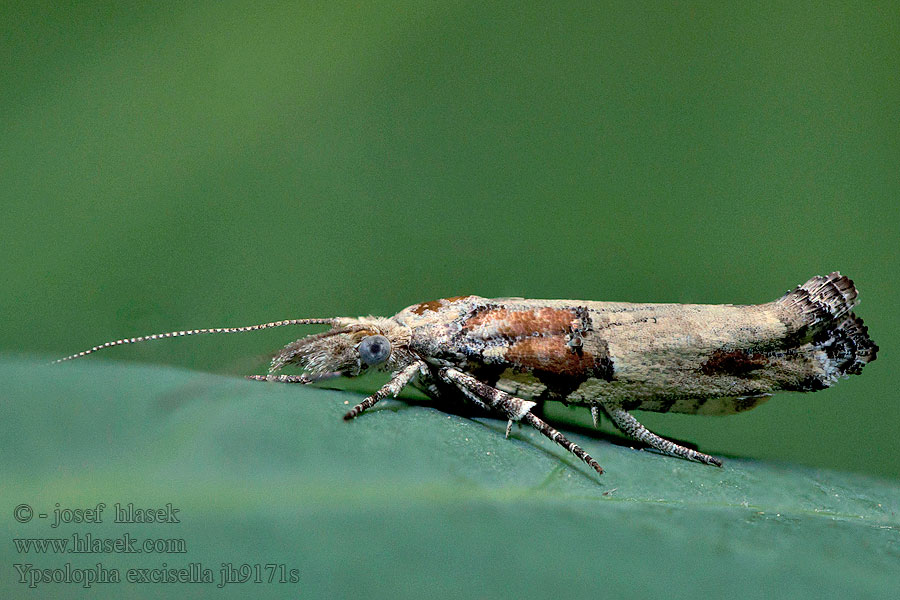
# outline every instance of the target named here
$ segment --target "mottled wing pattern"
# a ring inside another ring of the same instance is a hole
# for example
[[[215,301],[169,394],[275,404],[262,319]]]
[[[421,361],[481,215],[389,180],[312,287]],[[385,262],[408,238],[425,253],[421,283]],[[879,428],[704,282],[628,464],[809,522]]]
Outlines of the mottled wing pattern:
[[[565,400],[588,379],[609,380],[613,377],[613,366],[606,343],[591,335],[593,328],[590,312],[586,307],[559,301],[543,301],[533,302],[510,298],[486,299],[472,296],[441,301],[461,306],[445,344],[457,359],[460,367],[486,383],[522,397],[540,400]],[[420,305],[418,311],[432,310],[432,305]]]
[[[714,305],[650,304],[509,298],[488,299],[472,296],[444,299],[415,305],[397,316],[421,335],[424,355],[435,357],[436,363],[450,363],[488,384],[520,397],[538,401],[555,400],[581,405],[601,401],[630,409],[698,414],[734,414],[757,406],[777,391],[811,391],[832,385],[841,376],[859,372],[863,365],[875,358],[877,347],[871,342],[861,321],[850,311],[856,300],[856,290],[850,280],[836,273],[812,279],[776,301],[759,305]]]

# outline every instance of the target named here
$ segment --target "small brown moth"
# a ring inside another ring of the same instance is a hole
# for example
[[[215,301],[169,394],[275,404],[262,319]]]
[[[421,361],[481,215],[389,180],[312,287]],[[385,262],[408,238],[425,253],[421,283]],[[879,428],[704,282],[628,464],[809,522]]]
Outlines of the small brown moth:
[[[650,432],[630,414],[630,410],[716,415],[734,414],[756,407],[777,391],[814,391],[827,388],[843,376],[860,373],[864,365],[876,359],[877,348],[862,321],[850,311],[858,300],[853,281],[837,272],[815,277],[775,301],[758,305],[638,304],[632,303],[462,296],[415,304],[390,317],[293,319],[243,327],[186,330],[111,341],[55,362],[75,359],[108,347],[157,339],[200,334],[245,332],[289,325],[326,324],[332,329],[299,339],[275,354],[267,375],[248,376],[253,380],[308,384],[338,376],[355,377],[370,368],[393,372],[390,381],[344,415],[348,421],[411,383],[433,399],[467,400],[486,412],[508,420],[507,437],[513,422],[525,422],[602,474],[603,469],[590,455],[534,414],[531,409],[547,399],[589,407],[596,425],[604,413],[619,430],[663,453],[721,467],[721,460],[685,447]],[[299,366],[306,372],[300,375],[274,374],[287,364]]]

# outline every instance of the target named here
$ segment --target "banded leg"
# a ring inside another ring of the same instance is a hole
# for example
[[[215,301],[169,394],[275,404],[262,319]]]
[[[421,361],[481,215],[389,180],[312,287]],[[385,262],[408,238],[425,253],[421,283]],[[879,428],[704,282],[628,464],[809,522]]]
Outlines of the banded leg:
[[[507,428],[507,436],[510,424],[514,421],[522,421],[530,425],[554,442],[558,444],[591,467],[599,474],[603,474],[603,469],[589,454],[576,444],[567,439],[558,431],[531,413],[531,409],[536,403],[518,398],[491,386],[486,385],[473,377],[454,368],[441,369],[440,375],[444,380],[455,385],[466,395],[473,395],[479,398],[493,410],[505,416],[509,421]]]
[[[620,407],[603,403],[603,408],[617,428],[628,436],[645,443],[651,447],[665,454],[720,467],[722,467],[722,461],[709,455],[698,452],[661,437],[649,431],[629,413]]]
[[[552,441],[558,444],[594,469],[599,474],[603,474],[603,468],[588,453],[575,443],[568,440],[565,436],[545,422],[528,412],[522,420],[526,422]]]
[[[408,365],[394,374],[391,380],[376,392],[365,399],[354,407],[343,416],[344,420],[351,420],[383,399],[389,396],[396,397],[400,392],[424,366],[424,362],[417,361]]]
[[[341,376],[340,372],[331,372],[319,375],[311,376],[306,374],[296,375],[253,375],[245,376],[246,379],[257,381],[264,381],[284,383],[303,384],[311,384],[327,380]]]
[[[458,389],[474,404],[487,413],[491,413],[491,408],[479,397],[476,394],[465,387],[457,386]],[[505,439],[508,439],[514,422],[513,419],[508,419],[505,434]]]

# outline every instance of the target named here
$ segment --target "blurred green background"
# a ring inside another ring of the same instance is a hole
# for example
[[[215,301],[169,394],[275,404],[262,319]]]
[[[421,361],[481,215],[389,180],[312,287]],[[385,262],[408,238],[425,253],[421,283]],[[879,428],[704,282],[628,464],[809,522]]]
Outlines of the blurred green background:
[[[414,302],[462,294],[664,302],[743,303],[767,302],[813,275],[841,269],[861,289],[861,314],[882,351],[862,375],[816,395],[781,395],[750,413],[724,418],[643,414],[645,424],[659,433],[697,442],[703,451],[899,477],[900,455],[896,354],[900,207],[900,13],[897,3],[478,3],[474,2],[182,3],[4,3],[0,31],[0,196],[4,210],[0,350],[56,357],[114,338],[175,329],[246,324],[291,317],[393,313]],[[268,353],[301,334],[295,329],[255,334],[174,340],[108,352],[105,359],[171,364],[220,373],[260,372]],[[552,410],[558,419],[589,423],[586,411]]]

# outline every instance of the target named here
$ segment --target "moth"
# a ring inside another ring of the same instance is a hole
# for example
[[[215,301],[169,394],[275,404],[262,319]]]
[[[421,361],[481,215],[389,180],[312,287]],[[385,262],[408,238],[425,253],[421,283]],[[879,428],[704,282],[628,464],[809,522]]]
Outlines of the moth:
[[[340,376],[353,377],[373,369],[391,371],[391,380],[344,415],[345,420],[353,419],[388,396],[395,397],[409,384],[435,400],[469,402],[488,414],[507,420],[506,436],[514,422],[529,425],[600,473],[604,471],[594,458],[535,414],[534,408],[548,400],[589,407],[596,426],[605,414],[617,429],[661,453],[720,467],[721,460],[653,434],[629,412],[634,410],[711,415],[735,414],[756,407],[778,391],[808,392],[825,389],[844,376],[860,373],[865,364],[875,360],[878,347],[869,337],[865,324],[851,311],[858,301],[854,282],[836,271],[826,276],[816,276],[776,300],[758,305],[645,304],[589,301],[460,296],[415,304],[388,318],[370,316],[293,319],[241,327],[184,330],[111,341],[61,359],[56,363],[82,357],[108,347],[159,339],[211,333],[236,333],[293,325],[329,325],[330,329],[291,342],[274,356],[267,375],[250,375],[249,380],[309,384]],[[300,375],[277,374],[286,364],[301,367]]]

